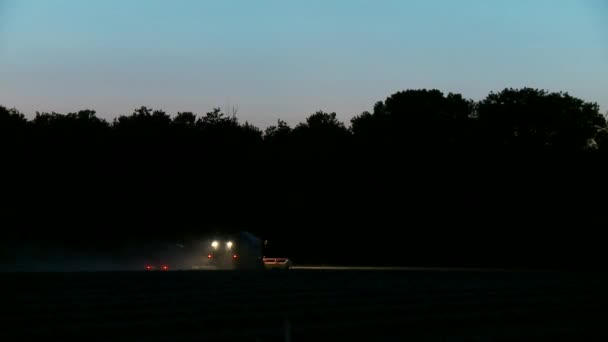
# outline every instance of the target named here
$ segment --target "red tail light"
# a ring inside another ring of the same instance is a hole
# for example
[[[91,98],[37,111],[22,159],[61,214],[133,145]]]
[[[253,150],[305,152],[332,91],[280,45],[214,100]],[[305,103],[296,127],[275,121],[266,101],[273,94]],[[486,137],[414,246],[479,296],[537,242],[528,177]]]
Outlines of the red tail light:
[[[212,254],[208,254],[208,256],[206,256],[210,259],[214,257],[213,256]]]
[[[146,268],[147,270],[151,270],[153,268],[149,265],[147,265]]]
[[[236,255],[235,253],[233,256],[233,259],[237,259],[238,257],[237,253]]]
[[[168,266],[165,265],[163,266],[162,267],[163,270],[168,270]]]

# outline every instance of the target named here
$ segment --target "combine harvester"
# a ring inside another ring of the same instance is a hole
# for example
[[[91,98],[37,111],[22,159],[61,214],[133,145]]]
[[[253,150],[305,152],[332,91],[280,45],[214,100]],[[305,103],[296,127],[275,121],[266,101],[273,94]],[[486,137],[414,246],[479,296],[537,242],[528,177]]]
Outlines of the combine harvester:
[[[241,231],[237,233],[214,238],[208,244],[206,248],[206,266],[209,268],[223,270],[249,270],[264,269],[264,264],[262,258],[262,240],[249,232]]]
[[[155,258],[155,262],[146,264],[146,271],[191,270],[244,270],[287,269],[292,268],[292,262],[287,258],[271,258],[263,256],[263,250],[266,243],[256,236],[246,231],[240,231],[233,234],[220,234],[211,238],[188,244],[183,252],[177,253],[171,253]],[[184,245],[179,245],[183,249]]]
[[[263,246],[267,245],[258,237],[246,231],[240,231],[238,233],[221,237],[217,237],[208,242],[206,249],[207,262],[203,268],[207,269],[228,270],[251,270],[274,269],[290,269],[292,266],[292,261],[287,258],[271,258],[263,256]]]

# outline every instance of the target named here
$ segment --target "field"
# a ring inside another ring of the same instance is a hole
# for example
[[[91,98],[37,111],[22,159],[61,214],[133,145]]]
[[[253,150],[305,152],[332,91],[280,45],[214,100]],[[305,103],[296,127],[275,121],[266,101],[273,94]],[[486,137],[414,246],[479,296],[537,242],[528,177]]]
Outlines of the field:
[[[356,340],[379,341],[549,341],[562,340],[575,341],[606,340],[605,328],[607,320],[605,293],[608,283],[604,275],[597,273],[401,270],[310,270],[295,270],[286,271],[239,272],[233,271],[42,273],[0,273],[4,291],[3,334],[11,340],[62,338],[70,337],[82,340],[167,341],[299,341],[325,340],[340,341]]]

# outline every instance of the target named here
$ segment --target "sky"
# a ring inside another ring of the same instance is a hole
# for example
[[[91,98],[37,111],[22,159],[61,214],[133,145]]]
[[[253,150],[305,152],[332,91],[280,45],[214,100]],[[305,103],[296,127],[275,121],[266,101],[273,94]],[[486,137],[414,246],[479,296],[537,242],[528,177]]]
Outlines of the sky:
[[[375,103],[400,90],[425,88],[458,93],[475,100],[508,87],[532,87],[565,92],[588,101],[600,103],[602,112],[608,112],[608,2],[601,0],[342,0],[221,0],[0,0],[0,105],[17,108],[31,118],[36,111],[71,112],[86,108],[96,110],[99,116],[110,120],[119,115],[128,115],[141,106],[163,109],[173,116],[177,111],[207,112],[215,108],[238,109],[238,118],[264,128],[282,118],[293,126],[318,110],[334,112],[346,123],[355,115],[372,108]]]

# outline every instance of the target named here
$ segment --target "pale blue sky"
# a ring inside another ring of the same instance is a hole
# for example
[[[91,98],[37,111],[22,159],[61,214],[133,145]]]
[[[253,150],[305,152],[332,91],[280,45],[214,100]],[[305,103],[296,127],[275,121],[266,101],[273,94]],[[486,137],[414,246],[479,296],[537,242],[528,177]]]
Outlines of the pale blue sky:
[[[399,90],[414,88],[436,88],[446,92],[458,92],[475,100],[502,88],[528,86],[558,91],[563,90],[583,99],[600,103],[603,112],[608,111],[608,6],[604,0],[310,0],[303,1],[275,0],[191,0],[0,0],[0,104],[19,109],[31,117],[36,110],[66,112],[86,108],[96,109],[101,117],[111,118],[119,114],[128,114],[141,105],[164,109],[173,114],[178,111],[206,112],[215,107],[238,106],[240,119],[264,127],[281,118],[294,125],[316,110],[335,111],[343,121],[372,108],[374,103]]]

